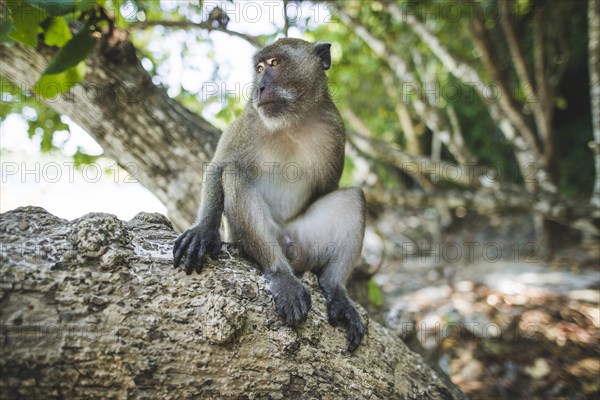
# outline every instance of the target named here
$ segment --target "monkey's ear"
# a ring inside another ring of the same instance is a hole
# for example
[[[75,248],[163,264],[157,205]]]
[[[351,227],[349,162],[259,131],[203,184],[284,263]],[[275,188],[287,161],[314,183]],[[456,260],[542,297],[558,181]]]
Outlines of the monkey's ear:
[[[321,62],[322,67],[324,70],[328,70],[330,68],[331,64],[331,59],[330,50],[331,44],[329,43],[318,43],[315,47],[315,52],[316,54],[319,58]]]

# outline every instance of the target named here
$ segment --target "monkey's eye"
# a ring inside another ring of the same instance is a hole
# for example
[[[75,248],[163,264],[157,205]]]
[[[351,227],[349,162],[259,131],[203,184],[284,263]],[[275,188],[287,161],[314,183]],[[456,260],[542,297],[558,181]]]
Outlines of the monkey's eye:
[[[263,72],[264,70],[264,65],[262,64],[258,64],[256,67],[256,72],[259,74]]]
[[[274,58],[268,61],[268,62],[271,67],[275,67],[280,64],[280,61],[278,59]]]

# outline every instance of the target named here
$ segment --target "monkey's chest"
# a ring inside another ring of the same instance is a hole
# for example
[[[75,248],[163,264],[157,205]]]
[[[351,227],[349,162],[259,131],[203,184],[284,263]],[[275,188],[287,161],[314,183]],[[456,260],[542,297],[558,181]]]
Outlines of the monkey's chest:
[[[307,207],[317,189],[323,185],[323,177],[329,176],[332,163],[323,160],[334,160],[335,146],[329,135],[319,126],[308,125],[294,131],[284,132],[272,137],[258,146],[257,158],[261,174],[257,184],[258,189],[269,208],[274,219],[281,223],[285,222],[295,217]]]
[[[319,166],[311,163],[297,161],[293,160],[287,160],[267,161],[263,163],[261,176],[258,182],[258,189],[270,209],[272,215],[275,220],[282,223],[298,215],[306,206],[316,188],[315,170]]]

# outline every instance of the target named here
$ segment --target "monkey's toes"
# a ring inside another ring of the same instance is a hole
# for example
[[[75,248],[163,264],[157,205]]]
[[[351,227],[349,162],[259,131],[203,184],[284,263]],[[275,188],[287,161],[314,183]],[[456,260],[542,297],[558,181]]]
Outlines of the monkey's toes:
[[[348,348],[349,352],[353,352],[359,345],[366,332],[366,327],[363,323],[358,312],[344,293],[340,292],[336,292],[328,303],[327,307],[329,323],[334,326],[339,325],[343,325],[348,327]]]
[[[284,293],[275,296],[275,300],[278,313],[282,318],[286,324],[293,326],[299,325],[301,323],[306,320],[309,311],[311,306],[311,299],[310,294],[300,283],[299,289],[292,292]]]
[[[330,325],[335,326],[347,322],[347,318],[345,317],[346,311],[346,306],[344,303],[337,301],[333,301],[328,304],[327,309],[328,317],[328,321]]]
[[[348,332],[348,351],[353,352],[358,346],[361,342],[367,330],[365,325],[359,320],[350,324]]]

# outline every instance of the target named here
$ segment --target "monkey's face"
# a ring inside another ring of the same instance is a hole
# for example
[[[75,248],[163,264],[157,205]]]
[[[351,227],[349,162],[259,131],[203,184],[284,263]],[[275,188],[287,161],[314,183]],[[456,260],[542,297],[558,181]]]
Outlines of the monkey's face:
[[[323,71],[329,68],[330,62],[329,44],[314,44],[298,39],[281,39],[256,54],[254,58],[255,76],[252,104],[257,111],[266,127],[270,130],[276,130],[280,128],[289,127],[302,122],[302,118],[308,115],[310,111],[327,93],[327,81]]]
[[[285,69],[287,69],[285,64],[289,64],[289,60],[285,59],[282,55],[277,55],[260,62],[256,66],[256,73],[258,77],[258,84],[255,89],[254,103],[256,108],[264,117],[276,117],[284,113],[287,108],[288,104],[296,99],[297,95],[296,91],[288,85],[283,85],[283,79],[281,79]]]

